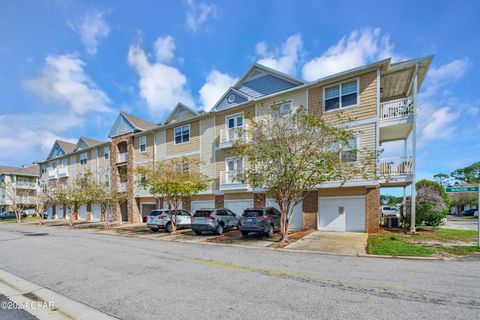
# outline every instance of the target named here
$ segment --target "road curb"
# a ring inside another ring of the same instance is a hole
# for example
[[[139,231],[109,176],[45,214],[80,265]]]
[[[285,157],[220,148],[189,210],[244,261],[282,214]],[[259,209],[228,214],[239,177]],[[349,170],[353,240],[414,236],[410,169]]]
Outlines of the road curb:
[[[55,308],[47,310],[44,308],[35,309],[27,308],[26,311],[41,319],[94,319],[105,320],[118,319],[94,308],[74,300],[41,286],[1,269],[0,270],[0,287],[4,295],[11,300],[20,305],[32,305],[32,303],[39,305],[43,304],[47,305],[53,302]]]

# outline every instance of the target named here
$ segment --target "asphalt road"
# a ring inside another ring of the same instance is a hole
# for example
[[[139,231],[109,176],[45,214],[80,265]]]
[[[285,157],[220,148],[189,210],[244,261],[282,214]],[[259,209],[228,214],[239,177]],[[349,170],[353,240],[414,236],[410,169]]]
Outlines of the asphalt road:
[[[122,319],[161,319],[165,318],[190,319],[371,319],[477,319],[480,311],[480,259],[472,258],[462,261],[436,261],[402,260],[333,256],[200,244],[160,241],[95,234],[84,231],[66,230],[49,227],[21,226],[14,224],[0,224],[0,268]],[[28,232],[48,234],[34,236]]]

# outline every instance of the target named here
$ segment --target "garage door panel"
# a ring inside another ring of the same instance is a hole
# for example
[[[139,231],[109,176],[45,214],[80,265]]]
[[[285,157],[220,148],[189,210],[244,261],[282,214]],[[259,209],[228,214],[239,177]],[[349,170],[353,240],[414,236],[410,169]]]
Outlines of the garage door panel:
[[[206,208],[215,208],[215,203],[212,199],[211,201],[207,200],[200,200],[196,201],[192,201],[191,204],[191,212],[194,213],[198,210]]]
[[[331,197],[319,198],[319,226],[320,230],[338,231],[365,232],[365,197],[360,196],[358,197]]]
[[[252,208],[254,206],[253,204],[253,200],[225,200],[224,203],[224,207],[230,210],[236,214],[237,215],[242,215],[244,210],[248,208]]]
[[[101,206],[96,204],[93,204],[91,207],[92,220],[95,221],[100,221],[101,217]]]
[[[303,211],[302,204],[301,202],[296,206],[294,207],[292,217],[291,216],[290,228],[299,230],[302,229],[303,225]],[[277,208],[275,209],[279,210],[279,207],[277,203],[274,199],[269,199],[266,200],[266,202],[267,206]]]

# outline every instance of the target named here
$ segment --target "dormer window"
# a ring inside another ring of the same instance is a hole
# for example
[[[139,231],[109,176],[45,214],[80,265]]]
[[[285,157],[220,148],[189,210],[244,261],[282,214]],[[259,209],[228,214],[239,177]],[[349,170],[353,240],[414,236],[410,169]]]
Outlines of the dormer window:
[[[348,81],[335,85],[324,88],[324,111],[330,111],[350,107],[358,105],[358,79]]]

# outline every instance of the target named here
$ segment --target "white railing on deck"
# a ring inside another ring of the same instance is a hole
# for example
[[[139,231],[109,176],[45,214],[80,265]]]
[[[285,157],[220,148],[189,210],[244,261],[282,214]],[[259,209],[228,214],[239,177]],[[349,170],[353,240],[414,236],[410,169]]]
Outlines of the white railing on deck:
[[[119,153],[118,156],[117,163],[120,163],[127,162],[127,153]]]
[[[56,178],[57,176],[57,169],[55,168],[53,169],[49,169],[48,172],[48,177],[51,178]]]
[[[412,156],[407,157],[401,157],[387,158],[379,159],[379,171],[381,175],[398,175],[413,174],[413,169]]]
[[[381,103],[381,110],[380,119],[388,119],[397,117],[401,117],[414,114],[414,110],[413,97],[407,97],[409,98],[404,98],[390,101]]]
[[[16,181],[15,184],[16,187],[19,188],[24,188],[33,189],[37,188],[37,183],[33,182],[25,181]]]
[[[237,127],[233,128],[227,128],[221,129],[220,134],[220,143],[232,142],[239,139],[245,139],[246,136],[244,127]]]
[[[234,184],[242,184],[242,182],[238,180],[238,176],[242,174],[244,172],[242,171],[222,171],[220,175],[220,183],[221,185]]]
[[[64,177],[68,176],[69,172],[68,171],[68,167],[59,167],[58,170],[58,176]]]

